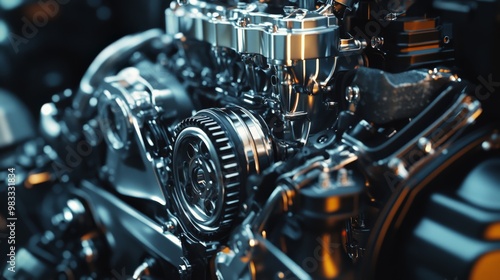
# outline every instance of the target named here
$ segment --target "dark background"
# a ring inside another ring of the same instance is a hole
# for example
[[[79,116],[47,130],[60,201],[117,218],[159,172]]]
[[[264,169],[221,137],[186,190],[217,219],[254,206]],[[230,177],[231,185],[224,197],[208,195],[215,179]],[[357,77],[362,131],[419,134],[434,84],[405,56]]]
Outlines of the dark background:
[[[36,115],[41,105],[51,100],[50,96],[67,88],[76,89],[86,69],[99,52],[112,42],[125,35],[138,32],[152,28],[164,28],[164,11],[170,1],[162,0],[132,1],[106,0],[39,0],[35,1],[17,0],[0,0],[0,87],[9,91],[20,97],[29,107],[30,111]],[[20,2],[17,7],[11,8],[9,3]]]

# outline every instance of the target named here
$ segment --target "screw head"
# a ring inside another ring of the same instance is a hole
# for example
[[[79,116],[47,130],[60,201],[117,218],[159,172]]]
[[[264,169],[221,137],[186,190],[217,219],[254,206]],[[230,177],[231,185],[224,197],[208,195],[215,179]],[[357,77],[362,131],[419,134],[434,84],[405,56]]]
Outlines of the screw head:
[[[384,42],[384,38],[382,37],[375,36],[371,38],[370,43],[371,47],[375,49],[378,49],[383,46]]]
[[[345,99],[350,103],[354,103],[358,101],[360,97],[360,91],[359,87],[355,86],[348,86],[346,89],[345,95]]]
[[[169,220],[170,221],[165,222],[164,227],[164,232],[174,232],[176,227],[175,223],[174,222]]]

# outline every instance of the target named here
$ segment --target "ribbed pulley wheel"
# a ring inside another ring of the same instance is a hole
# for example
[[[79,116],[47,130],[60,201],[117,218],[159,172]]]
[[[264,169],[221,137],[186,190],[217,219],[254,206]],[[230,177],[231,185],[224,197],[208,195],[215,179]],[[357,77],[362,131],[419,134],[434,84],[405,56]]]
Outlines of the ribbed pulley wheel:
[[[249,174],[256,173],[270,165],[272,157],[271,143],[267,135],[267,130],[259,119],[243,108],[234,107],[221,109],[208,109],[200,111],[194,116],[181,122],[176,129],[174,141],[172,167],[174,183],[172,187],[172,198],[176,213],[183,227],[195,238],[207,239],[223,236],[231,226],[237,214],[242,198],[242,192]]]

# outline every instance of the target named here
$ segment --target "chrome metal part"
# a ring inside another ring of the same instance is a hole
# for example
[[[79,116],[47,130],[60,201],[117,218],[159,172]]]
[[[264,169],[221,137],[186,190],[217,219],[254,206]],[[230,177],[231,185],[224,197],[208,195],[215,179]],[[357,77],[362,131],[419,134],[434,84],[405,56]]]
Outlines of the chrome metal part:
[[[150,277],[152,268],[155,264],[155,260],[152,258],[148,258],[141,263],[134,271],[132,277],[133,280],[137,280],[146,279]]]
[[[348,86],[346,89],[345,95],[345,99],[348,101],[349,105],[349,110],[355,113],[356,107],[360,99],[360,91],[359,87],[355,86]]]
[[[231,224],[237,212],[245,185],[240,179],[252,174],[258,174],[273,162],[273,149],[268,134],[267,129],[258,118],[248,111],[240,107],[220,109],[208,109],[200,111],[194,116],[185,120],[177,126],[173,153],[172,168],[174,183],[172,194],[173,201],[177,208],[180,220],[184,227],[193,228],[192,232],[202,236],[210,236],[223,233]]]
[[[66,206],[67,207],[63,208],[62,212],[52,217],[51,221],[54,226],[57,226],[66,225],[73,222],[74,221],[81,220],[82,216],[86,213],[86,210],[84,206],[80,200],[76,199],[71,199],[66,202]]]
[[[384,45],[384,38],[382,37],[374,36],[373,38],[372,36],[370,43],[372,48],[379,49]]]
[[[94,95],[95,91],[99,86],[103,79],[112,73],[116,64],[121,62],[129,57],[135,52],[146,45],[159,38],[163,32],[158,29],[153,29],[139,34],[126,36],[127,37],[122,38],[106,48],[94,60],[81,80],[79,92],[73,100],[72,106],[79,115],[78,117],[88,117],[91,111],[88,107],[92,107],[90,100]]]
[[[108,180],[114,184],[117,191],[128,196],[149,199],[165,205],[166,201],[164,190],[164,172],[166,165],[164,155],[157,151],[168,149],[168,136],[155,131],[164,129],[157,124],[154,126],[155,130],[148,129],[148,123],[156,123],[163,117],[175,112],[175,117],[169,120],[174,125],[176,120],[190,115],[192,110],[192,104],[175,80],[168,80],[168,83],[162,84],[147,72],[134,67],[123,69],[118,75],[106,78],[99,92],[102,92],[98,104],[98,120],[100,128],[109,147],[107,158],[107,164]],[[133,165],[127,164],[123,161],[133,153],[132,149],[140,149],[140,158],[144,166],[143,170],[135,168]],[[148,191],[138,191],[137,185],[147,186]],[[155,174],[154,178],[143,174]],[[144,185],[145,180],[150,183]]]
[[[262,55],[274,64],[282,64],[291,65],[293,60],[303,60],[330,57],[338,55],[340,50],[338,19],[331,13],[320,13],[315,10],[286,8],[284,14],[269,14],[265,12],[267,5],[258,2],[246,4],[241,2],[237,7],[227,7],[199,1],[192,1],[190,5],[173,5],[167,11],[167,33],[173,35],[181,32],[186,36],[211,43],[212,45],[231,48],[240,53],[252,53]],[[341,50],[349,50],[348,45]]]
[[[167,11],[167,34],[173,35],[182,34],[184,40],[196,39],[219,48],[229,48],[242,55],[257,55],[265,58],[271,69],[272,98],[279,101],[280,109],[277,115],[283,124],[282,131],[284,141],[299,143],[304,146],[310,134],[325,129],[328,123],[317,120],[329,118],[334,122],[332,112],[325,113],[323,94],[331,89],[330,85],[337,71],[351,69],[363,63],[360,54],[366,46],[366,43],[347,34],[347,38],[340,38],[339,22],[330,3],[326,3],[316,9],[313,1],[300,1],[288,7],[281,2],[264,3],[256,2],[221,5],[199,1],[193,1],[188,5],[178,5],[173,3]],[[282,10],[282,13],[270,13],[268,9],[271,5],[275,9]],[[250,79],[255,80],[253,68],[249,68]],[[351,4],[343,1],[342,5]]]

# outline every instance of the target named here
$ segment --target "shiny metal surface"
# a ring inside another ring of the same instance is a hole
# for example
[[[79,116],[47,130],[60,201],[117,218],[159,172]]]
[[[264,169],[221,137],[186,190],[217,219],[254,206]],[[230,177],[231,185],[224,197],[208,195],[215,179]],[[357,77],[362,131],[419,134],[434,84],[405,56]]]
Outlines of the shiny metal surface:
[[[109,148],[106,159],[108,166],[106,170],[109,181],[113,183],[118,192],[128,196],[152,200],[163,205],[166,205],[166,196],[163,189],[166,166],[165,159],[151,151],[150,145],[167,145],[167,143],[155,138],[162,135],[151,135],[149,130],[143,129],[150,120],[154,120],[167,113],[176,112],[177,116],[190,116],[192,105],[185,95],[184,91],[178,90],[178,83],[174,80],[170,80],[169,84],[162,85],[146,72],[130,66],[114,76],[107,77],[100,89],[101,93],[98,105],[98,121],[102,132]],[[136,165],[142,165],[145,167],[137,169],[135,165],[123,162],[133,153],[132,149],[140,149],[140,161],[136,161]],[[169,148],[156,146],[156,150]],[[175,119],[170,120],[175,124]],[[148,77],[149,81],[144,77]]]
[[[266,127],[250,112],[240,107],[219,108],[201,110],[194,116],[180,123],[177,129],[173,151],[172,168],[174,183],[172,198],[179,212],[180,221],[184,223],[185,227],[193,226],[200,235],[207,235],[220,233],[233,221],[235,213],[239,207],[246,184],[238,179],[249,174],[258,174],[272,163],[273,151]]]
[[[280,260],[289,271],[292,276],[296,276],[300,279],[311,279],[309,275],[306,273],[287,256],[281,253],[279,249],[269,242],[266,242],[262,234],[263,229],[273,212],[279,209],[288,209],[294,191],[283,185],[278,185],[274,190],[259,213],[251,213],[235,231],[230,240],[227,249],[218,252],[214,259],[217,279],[232,279],[236,278],[243,279],[256,279],[256,271],[251,267],[254,265],[251,256],[256,257],[255,246],[263,246],[270,251],[271,255],[278,254]]]
[[[89,101],[104,78],[112,74],[116,63],[119,63],[123,60],[153,41],[158,39],[162,35],[162,31],[158,29],[154,29],[139,34],[131,35],[122,38],[109,46],[100,53],[92,63],[82,79],[80,85],[79,91],[72,104],[73,108],[83,116],[88,116],[89,112]]]
[[[386,166],[402,179],[406,179],[419,169],[441,153],[446,153],[446,150],[461,133],[469,126],[471,126],[482,113],[482,108],[480,102],[473,97],[462,94],[453,105],[428,128],[409,142],[395,153],[386,159],[379,161],[376,165]]]
[[[232,48],[240,53],[251,53],[263,55],[273,63],[291,65],[293,60],[302,60],[329,57],[338,55],[341,51],[338,24],[337,18],[331,13],[324,11],[320,13],[316,11],[293,7],[285,8],[283,14],[270,14],[263,12],[268,5],[256,2],[251,4],[239,3],[237,7],[226,7],[200,1],[191,1],[190,4],[181,6],[174,4],[166,12],[166,18],[167,34],[173,34],[181,33],[188,37],[204,41],[216,46]]]
[[[178,0],[166,11],[167,35],[155,29],[121,39],[101,53],[84,76],[77,93],[67,89],[41,108],[42,135],[10,150],[0,174],[20,196],[37,203],[21,215],[27,226],[40,228],[17,254],[30,261],[18,259],[19,275],[37,266],[38,279],[56,279],[65,276],[81,279],[361,279],[421,278],[413,272],[447,277],[459,267],[458,278],[469,275],[477,256],[469,253],[483,247],[483,252],[499,250],[497,191],[496,164],[480,170],[470,181],[466,175],[484,160],[500,156],[498,121],[490,119],[486,107],[494,99],[482,100],[462,75],[468,72],[448,65],[453,49],[439,45],[431,52],[407,51],[401,45],[452,35],[448,27],[424,15],[410,18],[391,10],[373,16],[385,1],[227,0]],[[464,248],[437,241],[432,228],[445,228],[472,241]],[[356,29],[373,27],[376,23],[381,33],[364,37]],[[9,135],[2,136],[2,113],[0,109],[0,154]],[[432,220],[436,227],[414,227],[425,220]],[[489,178],[485,188],[476,187],[477,178]],[[376,270],[396,274],[381,278]],[[485,83],[475,89],[486,90]],[[41,218],[32,224],[31,217]]]
[[[280,109],[278,116],[283,125],[280,129],[283,133],[283,140],[305,145],[310,134],[326,129],[334,120],[333,112],[327,110],[324,101],[324,95],[337,72],[354,68],[364,63],[359,55],[366,46],[366,42],[358,40],[347,34],[348,38],[340,38],[339,23],[331,2],[315,8],[312,1],[301,1],[292,6],[286,6],[283,1],[279,2],[273,1],[267,3],[253,2],[234,5],[200,1],[192,1],[186,5],[173,4],[166,12],[166,20],[167,34],[175,36],[185,36],[180,40],[194,39],[211,44],[216,50],[229,47],[241,55],[263,56],[272,68],[271,84],[272,98],[278,102]],[[250,79],[256,80],[254,71],[250,68]],[[270,6],[282,12],[269,13]],[[219,77],[220,82],[224,82],[222,76]],[[327,122],[319,121],[327,118]]]
[[[221,167],[216,150],[208,137],[201,129],[193,127],[188,127],[179,134],[176,140],[176,145],[174,151],[173,171],[175,180],[174,198],[181,208],[187,211],[187,217],[192,218],[191,222],[201,230],[206,231],[213,231],[218,229],[210,226],[220,217],[223,208],[225,189]]]
[[[162,227],[150,218],[138,212],[109,192],[97,187],[90,182],[82,182],[82,191],[78,191],[79,195],[83,190],[85,198],[92,202],[90,204],[91,211],[96,214],[97,220],[97,224],[105,228],[114,229],[106,237],[112,245],[117,242],[126,242],[130,240],[134,240],[134,244],[144,246],[166,259],[176,266],[183,264],[182,257],[182,243],[176,236],[169,232],[165,232]],[[132,246],[124,246],[120,249],[124,255],[114,255],[112,259],[137,258],[134,254],[137,250]]]

